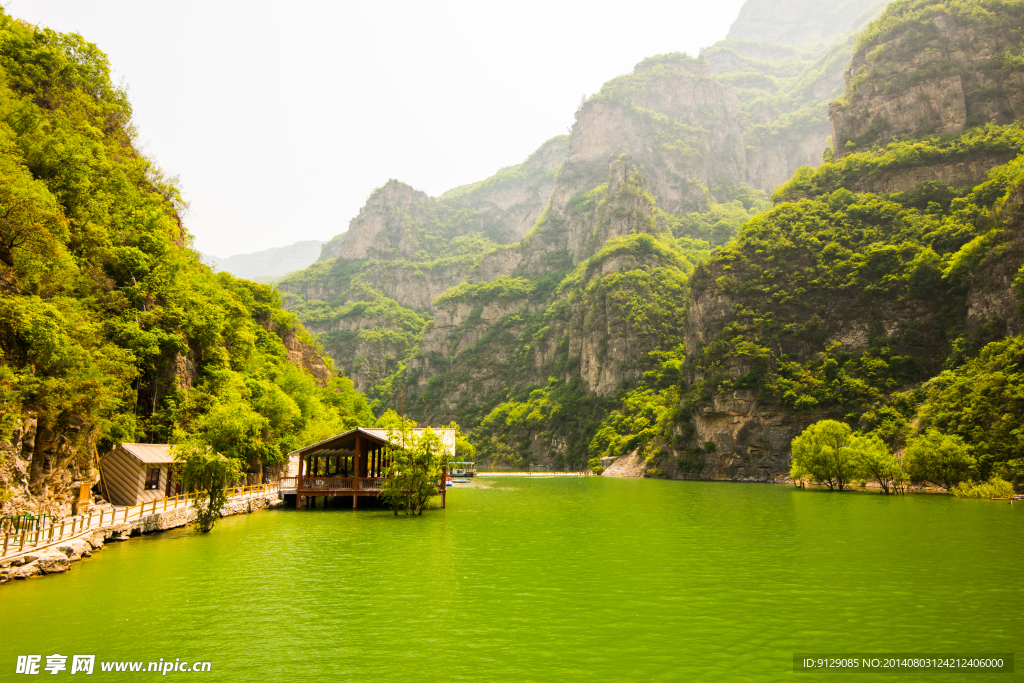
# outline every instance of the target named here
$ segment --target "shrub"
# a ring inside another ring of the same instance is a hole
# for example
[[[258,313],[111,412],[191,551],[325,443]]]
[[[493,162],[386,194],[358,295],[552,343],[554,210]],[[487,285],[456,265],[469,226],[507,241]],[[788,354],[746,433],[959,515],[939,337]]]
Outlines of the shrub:
[[[964,498],[1008,498],[1012,496],[1014,492],[1012,484],[994,474],[987,482],[980,482],[968,481],[962,482],[952,489],[952,493],[957,497]]]

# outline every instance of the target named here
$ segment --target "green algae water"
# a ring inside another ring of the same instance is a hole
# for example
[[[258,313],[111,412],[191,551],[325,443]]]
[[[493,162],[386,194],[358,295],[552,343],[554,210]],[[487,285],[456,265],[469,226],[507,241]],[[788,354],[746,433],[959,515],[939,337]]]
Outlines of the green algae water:
[[[487,488],[453,489],[447,510],[431,510],[420,518],[393,517],[387,510],[281,510],[225,519],[207,536],[182,529],[110,545],[67,573],[1,587],[0,680],[13,680],[18,654],[92,654],[100,661],[210,660],[210,673],[94,673],[95,680],[193,679],[211,681],[731,681],[824,680],[820,674],[792,673],[794,652],[1024,652],[1024,505],[932,495],[888,496],[795,489],[787,486],[567,477],[489,479]],[[888,675],[860,673],[842,679],[962,680],[965,674]],[[1020,680],[1022,664],[1014,674],[970,674],[968,680]]]

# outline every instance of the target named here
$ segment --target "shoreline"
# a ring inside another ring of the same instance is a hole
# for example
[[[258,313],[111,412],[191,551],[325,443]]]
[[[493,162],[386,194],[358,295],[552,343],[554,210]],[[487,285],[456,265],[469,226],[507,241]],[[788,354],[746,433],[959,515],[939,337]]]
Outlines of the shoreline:
[[[108,541],[125,541],[131,538],[187,526],[195,521],[195,509],[190,506],[182,508],[159,512],[149,516],[125,522],[89,529],[71,537],[50,543],[0,560],[0,585],[15,581],[55,574],[62,574],[72,570],[72,563],[91,556],[93,552],[101,550]],[[276,491],[229,501],[220,514],[221,518],[258,512],[284,506]]]

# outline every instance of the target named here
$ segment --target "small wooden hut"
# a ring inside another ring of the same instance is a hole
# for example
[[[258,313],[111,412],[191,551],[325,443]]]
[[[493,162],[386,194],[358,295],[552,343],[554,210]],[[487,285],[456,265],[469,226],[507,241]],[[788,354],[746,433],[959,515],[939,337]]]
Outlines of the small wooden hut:
[[[151,444],[123,443],[116,446],[111,452],[101,458],[100,463],[101,491],[112,504],[130,506],[161,499],[177,493],[180,485],[174,481],[173,473],[174,461],[168,444]]]

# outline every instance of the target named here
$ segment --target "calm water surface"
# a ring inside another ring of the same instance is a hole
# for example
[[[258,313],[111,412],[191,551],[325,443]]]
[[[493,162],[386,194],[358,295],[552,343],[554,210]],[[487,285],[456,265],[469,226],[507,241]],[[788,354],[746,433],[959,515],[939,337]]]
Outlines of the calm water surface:
[[[198,677],[208,681],[538,681],[823,680],[816,675],[792,673],[793,652],[833,651],[866,652],[1014,651],[1024,660],[1024,505],[926,495],[900,497],[803,491],[784,486],[590,478],[492,479],[490,488],[454,490],[447,507],[418,518],[394,517],[384,510],[284,510],[223,519],[208,536],[182,529],[111,545],[65,574],[0,587],[0,680],[12,680],[16,654],[96,654],[98,660],[209,659],[214,670],[207,674],[168,673],[168,679]],[[1018,661],[1016,674],[970,675],[966,680],[1021,680],[1024,661]],[[97,680],[151,680],[154,675],[97,673]],[[928,675],[928,681],[963,680],[964,676]],[[869,681],[877,676],[860,674],[840,680]]]

